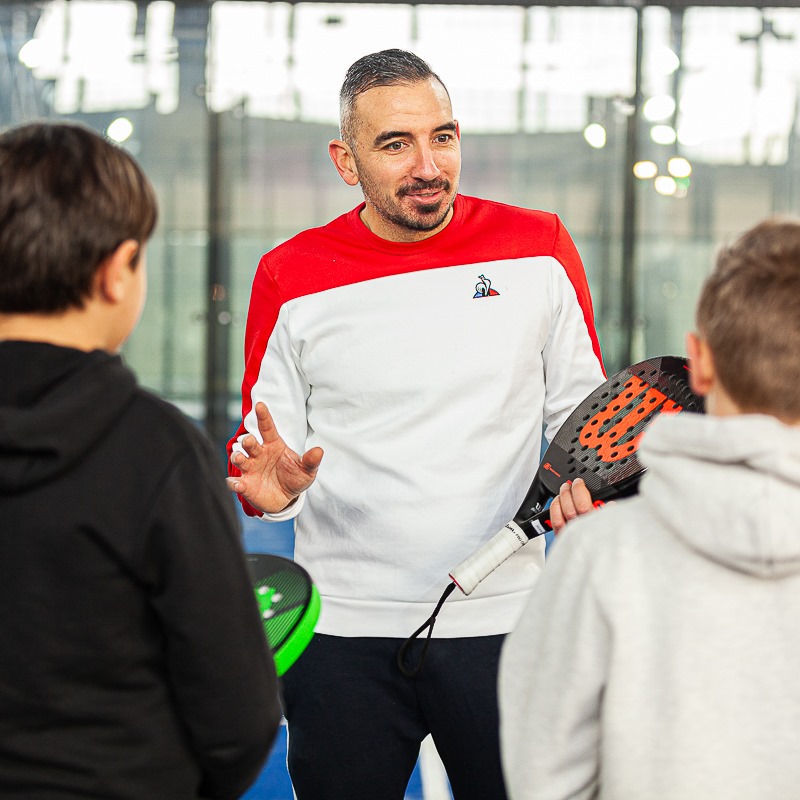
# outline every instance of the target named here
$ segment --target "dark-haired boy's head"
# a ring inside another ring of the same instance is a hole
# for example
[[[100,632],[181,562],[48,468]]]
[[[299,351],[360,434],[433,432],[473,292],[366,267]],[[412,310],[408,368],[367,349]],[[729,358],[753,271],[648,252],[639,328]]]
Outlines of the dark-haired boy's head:
[[[714,270],[704,284],[697,307],[696,320],[699,333],[711,351],[717,376],[724,390],[742,412],[771,414],[785,421],[800,421],[800,219],[776,217],[760,223],[720,250]]]
[[[93,279],[98,266],[126,240],[134,240],[143,249],[157,222],[157,203],[152,186],[134,159],[126,152],[85,127],[64,123],[33,123],[0,133],[0,314],[58,313],[83,306],[92,291]]]

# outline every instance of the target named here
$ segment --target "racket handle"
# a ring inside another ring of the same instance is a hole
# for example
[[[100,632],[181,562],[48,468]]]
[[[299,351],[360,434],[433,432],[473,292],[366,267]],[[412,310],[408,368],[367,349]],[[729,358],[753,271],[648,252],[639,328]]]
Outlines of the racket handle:
[[[531,539],[548,531],[540,517],[549,519],[549,509],[531,519],[521,522],[511,521],[480,548],[450,572],[449,576],[464,595],[468,595],[495,569]],[[536,524],[532,524],[534,519]]]

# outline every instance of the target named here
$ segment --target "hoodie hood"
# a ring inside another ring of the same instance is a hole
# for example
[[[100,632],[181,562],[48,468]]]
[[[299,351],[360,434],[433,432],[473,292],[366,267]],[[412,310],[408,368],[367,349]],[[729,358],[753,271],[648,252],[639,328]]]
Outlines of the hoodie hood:
[[[657,418],[648,430],[639,452],[640,461],[647,469],[639,490],[666,527],[690,547],[711,559],[739,571],[763,577],[779,577],[800,572],[800,428],[787,426],[770,416],[746,415],[723,417],[687,413]]]
[[[133,398],[136,391],[135,378],[118,357],[102,351],[85,352],[44,343],[6,341],[0,343],[0,375],[4,376],[0,390],[0,494],[20,492],[52,479],[69,468],[101,439]]]

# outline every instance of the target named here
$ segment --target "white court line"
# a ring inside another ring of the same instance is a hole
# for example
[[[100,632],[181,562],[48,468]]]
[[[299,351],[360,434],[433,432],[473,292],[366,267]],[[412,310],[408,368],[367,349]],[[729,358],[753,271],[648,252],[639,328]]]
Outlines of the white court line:
[[[429,735],[422,742],[420,752],[420,774],[424,800],[452,800],[452,796],[447,775],[431,736]]]

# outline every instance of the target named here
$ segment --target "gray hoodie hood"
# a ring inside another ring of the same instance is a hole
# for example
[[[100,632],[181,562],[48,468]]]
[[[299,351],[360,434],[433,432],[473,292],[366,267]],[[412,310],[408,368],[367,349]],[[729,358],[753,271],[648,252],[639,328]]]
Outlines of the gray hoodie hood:
[[[753,415],[718,417],[686,413],[658,418],[649,428],[639,451],[640,461],[648,468],[639,489],[663,524],[690,547],[710,559],[742,572],[764,577],[779,577],[800,572],[800,428],[786,426],[771,416]],[[681,498],[681,518],[675,516],[675,497]]]

